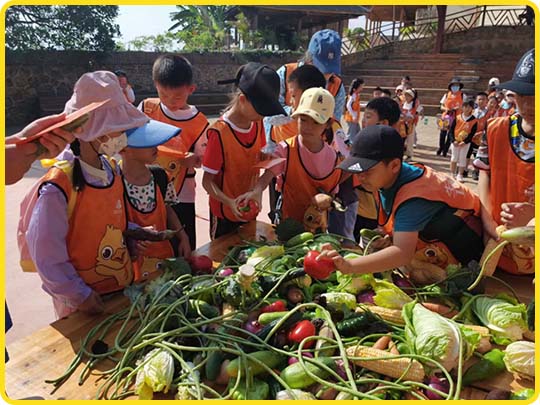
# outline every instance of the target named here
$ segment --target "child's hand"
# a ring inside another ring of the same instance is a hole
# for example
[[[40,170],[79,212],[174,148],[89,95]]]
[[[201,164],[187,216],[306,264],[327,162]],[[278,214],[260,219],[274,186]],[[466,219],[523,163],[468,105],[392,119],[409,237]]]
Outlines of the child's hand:
[[[201,162],[201,161],[200,157],[192,152],[188,152],[185,156],[181,161],[182,166],[189,168],[192,168],[200,166]]]
[[[91,294],[79,305],[77,309],[82,312],[89,314],[98,314],[104,312],[104,304],[99,294],[93,290],[92,290]]]
[[[183,228],[177,235],[177,237],[179,240],[178,249],[178,255],[187,259],[190,257],[192,252],[188,235],[187,234]]]
[[[335,250],[331,244],[324,244],[322,247],[322,251],[316,259],[318,261],[322,259],[323,257],[327,257],[332,259],[337,270],[341,271],[343,273],[352,273],[352,267],[350,263],[345,259]]]
[[[254,200],[258,203],[259,207],[261,206],[262,198],[262,192],[257,191],[259,190],[254,189],[237,197],[235,201],[236,201],[236,204],[239,204],[245,201],[247,202],[250,200]]]
[[[531,219],[535,217],[535,205],[528,203],[503,203],[501,206],[501,210],[500,214],[501,218],[501,221],[508,229],[517,227],[526,226]]]
[[[228,198],[224,203],[226,205],[230,208],[233,214],[239,222],[243,220],[241,218],[242,214],[239,210],[239,208],[237,204],[237,199]],[[239,198],[243,196],[238,197]]]

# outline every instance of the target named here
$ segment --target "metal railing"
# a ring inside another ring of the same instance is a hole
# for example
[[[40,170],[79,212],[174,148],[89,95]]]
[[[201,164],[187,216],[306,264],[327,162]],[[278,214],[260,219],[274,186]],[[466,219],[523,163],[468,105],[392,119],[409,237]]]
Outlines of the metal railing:
[[[395,42],[422,39],[436,38],[438,29],[438,17],[421,18],[414,20],[389,22],[372,28],[357,35],[344,36],[342,43],[342,55],[347,55]],[[467,31],[474,28],[488,26],[514,26],[525,25],[525,20],[519,16],[524,12],[524,8],[505,8],[493,6],[479,6],[463,10],[447,15],[445,21],[445,34]]]

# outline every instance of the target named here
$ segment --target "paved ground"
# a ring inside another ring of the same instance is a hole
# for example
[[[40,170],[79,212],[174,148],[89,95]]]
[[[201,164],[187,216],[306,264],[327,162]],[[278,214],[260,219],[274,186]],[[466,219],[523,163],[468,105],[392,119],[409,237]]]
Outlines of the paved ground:
[[[12,330],[8,333],[6,338],[9,351],[9,343],[27,335],[47,325],[55,320],[52,303],[49,297],[41,288],[40,280],[37,274],[31,273],[23,273],[18,266],[19,256],[16,241],[16,233],[19,214],[19,205],[26,192],[32,185],[45,171],[37,162],[22,180],[15,185],[6,187],[6,207],[5,211],[6,241],[6,297],[14,323]],[[436,127],[434,117],[429,117],[427,126],[420,122],[418,129],[418,145],[415,151],[415,160],[427,164],[436,169],[448,172],[449,164],[449,158],[444,158],[434,155],[438,145],[438,131]],[[208,208],[207,197],[201,185],[201,173],[197,173],[197,212],[199,216],[197,220],[197,242],[199,247],[209,241],[208,230]],[[259,220],[267,220],[268,204],[268,196],[263,196],[263,211],[259,216]],[[477,184],[470,179],[466,179],[466,184],[474,189]],[[8,130],[8,134],[14,132]]]

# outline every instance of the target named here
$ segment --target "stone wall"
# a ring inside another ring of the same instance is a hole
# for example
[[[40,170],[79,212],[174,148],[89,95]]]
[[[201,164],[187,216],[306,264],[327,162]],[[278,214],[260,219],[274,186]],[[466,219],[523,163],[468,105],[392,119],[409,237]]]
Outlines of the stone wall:
[[[492,57],[503,52],[508,55],[519,56],[529,49],[534,47],[534,27],[523,26],[515,27],[481,27],[465,32],[447,34],[444,40],[443,53],[462,53],[466,56],[480,58],[488,56]],[[348,55],[341,59],[344,66],[351,66],[362,62],[366,58],[379,58],[386,59],[398,54],[431,53],[435,44],[435,38],[429,38],[393,43],[375,48],[359,54]]]
[[[125,70],[137,94],[146,94],[155,92],[151,76],[152,64],[161,53],[145,52],[122,52],[107,54],[92,52],[68,51],[36,51],[32,52],[6,52],[6,125],[17,125],[27,123],[39,115],[39,96],[56,96],[69,98],[72,92],[74,83],[84,73],[96,70]],[[195,82],[200,93],[224,93],[230,91],[230,86],[216,86],[216,80],[233,78],[238,67],[250,61],[265,63],[275,68],[301,57],[300,53],[286,52],[260,52],[254,51],[243,53],[194,53],[184,54],[193,64]]]

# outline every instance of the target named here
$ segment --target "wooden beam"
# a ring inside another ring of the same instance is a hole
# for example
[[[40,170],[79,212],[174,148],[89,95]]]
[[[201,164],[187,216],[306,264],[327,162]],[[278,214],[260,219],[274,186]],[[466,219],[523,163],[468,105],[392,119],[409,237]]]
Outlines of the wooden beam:
[[[437,34],[434,51],[434,53],[442,53],[444,41],[445,23],[447,8],[447,6],[437,6],[438,21]]]

